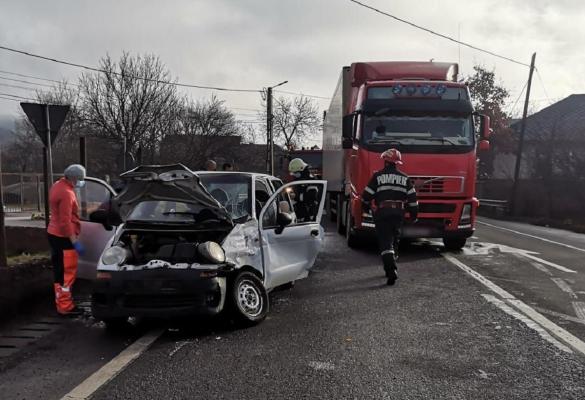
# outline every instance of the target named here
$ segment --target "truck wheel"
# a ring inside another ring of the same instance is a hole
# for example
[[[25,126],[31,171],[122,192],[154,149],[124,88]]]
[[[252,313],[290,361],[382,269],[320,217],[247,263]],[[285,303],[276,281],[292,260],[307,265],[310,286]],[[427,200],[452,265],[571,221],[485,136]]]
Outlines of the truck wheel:
[[[360,247],[361,243],[360,238],[353,228],[354,224],[353,218],[350,212],[350,208],[348,205],[346,215],[346,239],[348,247],[352,248],[356,248]]]
[[[343,223],[343,203],[344,205],[343,197],[340,193],[337,197],[336,213],[337,227],[337,232],[341,235],[345,235],[346,233],[345,225]]]
[[[467,238],[443,238],[443,241],[445,249],[451,251],[456,251],[460,250],[465,246]]]
[[[332,198],[333,196],[332,194],[328,194],[327,201],[328,206],[327,211],[329,218],[331,222],[336,222],[337,220],[337,214],[332,212],[333,208],[333,202]]]
[[[244,326],[251,326],[257,324],[266,318],[269,308],[269,299],[266,291],[260,279],[252,273],[247,271],[241,271],[235,278],[232,283],[230,288],[229,305],[231,313],[238,324]]]

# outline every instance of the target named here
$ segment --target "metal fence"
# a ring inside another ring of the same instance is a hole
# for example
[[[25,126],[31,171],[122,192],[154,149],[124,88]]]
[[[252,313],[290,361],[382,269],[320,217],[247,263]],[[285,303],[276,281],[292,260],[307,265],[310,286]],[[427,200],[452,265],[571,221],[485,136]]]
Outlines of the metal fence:
[[[3,197],[4,211],[12,213],[44,211],[44,188],[43,175],[36,173],[1,173],[1,182],[3,189]],[[58,179],[59,175],[55,175],[53,179]]]

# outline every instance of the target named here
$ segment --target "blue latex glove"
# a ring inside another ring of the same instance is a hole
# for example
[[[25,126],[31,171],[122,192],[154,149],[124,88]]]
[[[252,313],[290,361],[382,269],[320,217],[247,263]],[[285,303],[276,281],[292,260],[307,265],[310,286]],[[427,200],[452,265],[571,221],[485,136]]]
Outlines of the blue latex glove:
[[[85,249],[81,242],[78,241],[73,243],[73,246],[78,255],[83,256],[85,253]]]

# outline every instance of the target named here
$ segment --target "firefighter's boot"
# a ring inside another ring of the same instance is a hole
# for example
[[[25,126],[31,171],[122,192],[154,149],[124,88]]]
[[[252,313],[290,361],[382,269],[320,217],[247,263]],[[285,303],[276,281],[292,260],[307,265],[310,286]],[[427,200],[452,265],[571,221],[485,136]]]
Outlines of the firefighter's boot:
[[[396,280],[398,279],[397,272],[397,267],[395,253],[392,251],[382,255],[384,266],[385,273],[387,280],[387,285],[391,286],[395,284]]]

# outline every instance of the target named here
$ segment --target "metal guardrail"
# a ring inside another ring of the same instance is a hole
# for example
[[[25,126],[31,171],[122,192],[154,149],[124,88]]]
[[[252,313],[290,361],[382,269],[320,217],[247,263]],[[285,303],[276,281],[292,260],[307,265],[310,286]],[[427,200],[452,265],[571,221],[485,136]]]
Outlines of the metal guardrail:
[[[482,199],[479,199],[479,208],[489,209],[492,212],[499,216],[502,216],[508,213],[509,207],[509,202],[506,200]]]

